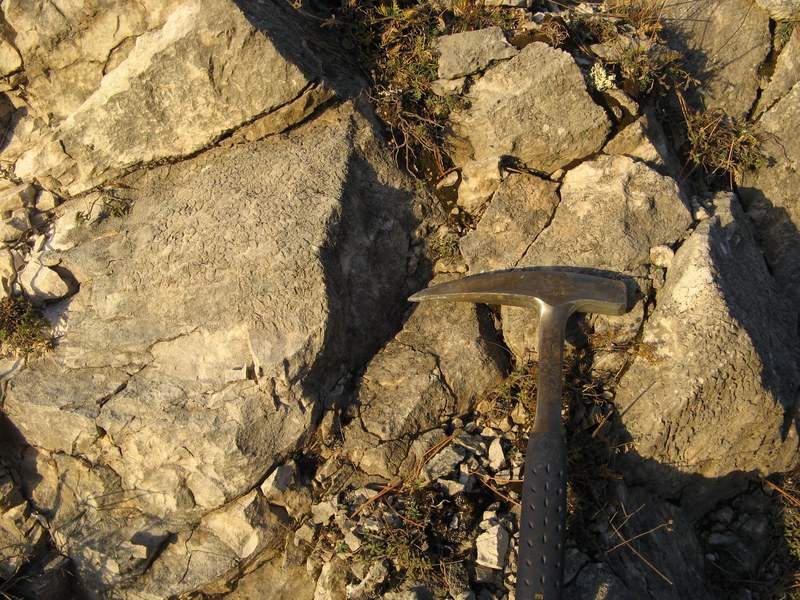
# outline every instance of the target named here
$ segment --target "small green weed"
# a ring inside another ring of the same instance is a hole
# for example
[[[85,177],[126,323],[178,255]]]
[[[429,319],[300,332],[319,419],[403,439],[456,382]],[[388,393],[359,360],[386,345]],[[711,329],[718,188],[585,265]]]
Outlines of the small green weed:
[[[777,48],[779,49],[788,44],[795,29],[798,23],[797,21],[790,21],[786,22],[781,22],[776,25],[775,34]]]
[[[53,347],[54,339],[50,332],[50,326],[41,314],[25,296],[9,296],[0,301],[0,355],[7,356],[18,354],[24,357],[45,352]]]
[[[433,244],[433,249],[437,257],[443,259],[448,259],[457,258],[460,254],[459,237],[452,235],[448,235],[436,239]]]

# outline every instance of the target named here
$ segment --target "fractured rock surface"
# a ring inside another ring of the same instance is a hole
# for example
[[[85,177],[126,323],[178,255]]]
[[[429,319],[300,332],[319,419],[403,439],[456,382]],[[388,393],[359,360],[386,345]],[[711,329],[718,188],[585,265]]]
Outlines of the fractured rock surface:
[[[277,4],[268,3],[260,7],[262,19],[252,24],[231,0],[187,0],[150,6],[119,1],[106,5],[74,4],[64,13],[50,5],[41,12],[27,2],[10,2],[6,12],[26,64],[33,105],[42,118],[51,118],[52,133],[39,147],[27,152],[16,164],[16,174],[23,179],[36,179],[49,188],[75,194],[95,186],[132,167],[166,158],[187,156],[207,146],[227,132],[295,100],[313,83],[319,68],[311,55],[295,39],[287,49],[285,32],[273,33],[279,22],[292,22]],[[270,31],[269,38],[259,28]]]
[[[348,105],[289,135],[207,154],[175,166],[152,170],[134,181],[131,215],[90,227],[76,227],[67,214],[53,240],[82,289],[62,310],[63,338],[50,359],[32,365],[10,382],[4,412],[41,456],[31,463],[41,487],[53,490],[41,500],[58,526],[89,589],[140,585],[137,575],[109,575],[103,564],[117,537],[136,533],[153,536],[153,528],[179,536],[146,571],[156,577],[164,560],[187,561],[187,548],[197,543],[196,556],[229,555],[212,573],[217,576],[247,558],[247,549],[220,542],[230,550],[203,550],[202,536],[194,534],[197,520],[209,510],[230,511],[227,503],[254,488],[278,458],[292,451],[309,431],[323,397],[347,367],[371,353],[389,325],[383,315],[395,311],[403,297],[414,197],[375,139],[371,126]],[[77,477],[69,500],[61,490],[64,468],[44,468],[64,453],[76,454],[104,477],[99,487],[138,516],[120,534],[113,512],[90,509],[84,521],[74,521],[75,509],[99,492],[80,477],[81,462],[71,463]],[[178,594],[205,582],[199,573],[159,591]],[[90,535],[93,553],[81,552]],[[231,377],[232,369],[246,377]]]
[[[790,92],[768,110],[759,121],[759,128],[766,136],[763,146],[767,157],[766,164],[756,171],[742,174],[739,190],[749,215],[755,222],[758,235],[765,252],[765,257],[771,271],[795,303],[796,307],[800,307],[800,273],[797,268],[800,251],[800,204],[797,191],[800,187],[800,141],[794,133],[800,125],[800,83],[795,83]]]
[[[634,473],[658,483],[660,494],[687,499],[686,508],[700,514],[718,499],[715,495],[726,488],[722,478],[737,472],[757,470],[761,475],[790,469],[797,464],[798,435],[794,421],[795,394],[800,382],[796,315],[771,278],[755,244],[752,231],[735,198],[717,196],[716,216],[703,222],[677,252],[668,271],[665,287],[659,291],[656,308],[644,330],[643,342],[652,348],[653,357],[638,357],[623,378],[615,401],[625,427],[641,460],[633,460]]]
[[[567,53],[537,42],[527,46],[513,58],[493,68],[474,84],[469,93],[470,108],[452,116],[455,137],[468,143],[472,149],[472,157],[477,160],[508,155],[515,157],[532,169],[548,173],[599,150],[605,141],[611,126],[603,109],[593,102],[586,89],[583,77],[573,58]]]

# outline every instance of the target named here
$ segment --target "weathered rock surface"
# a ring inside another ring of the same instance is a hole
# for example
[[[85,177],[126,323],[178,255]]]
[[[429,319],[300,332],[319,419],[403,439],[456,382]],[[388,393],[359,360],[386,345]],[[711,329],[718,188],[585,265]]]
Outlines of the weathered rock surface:
[[[59,528],[88,590],[120,586],[168,595],[188,591],[226,573],[269,542],[254,520],[249,539],[231,538],[208,511],[251,511],[229,503],[253,490],[279,459],[294,449],[319,414],[319,402],[346,369],[370,356],[390,325],[385,315],[395,313],[406,294],[407,262],[413,226],[413,194],[375,138],[371,125],[348,104],[285,136],[209,153],[175,166],[156,169],[132,179],[130,216],[78,227],[69,212],[57,224],[52,246],[62,251],[62,263],[80,283],[80,293],[62,306],[63,338],[49,359],[32,365],[9,383],[4,412],[42,458],[33,462],[32,495]],[[104,567],[125,535],[164,540],[165,548],[136,560],[142,568]],[[114,512],[93,507],[91,497],[114,495],[131,515],[122,530]],[[68,470],[75,477],[69,494],[61,490]],[[86,517],[73,521],[89,501]],[[83,460],[98,477],[87,477]],[[80,457],[67,465],[65,452]],[[247,377],[230,377],[232,369]]]
[[[754,114],[755,118],[759,118],[768,110],[789,93],[796,83],[800,82],[800,28],[795,27],[789,40],[783,48],[777,59],[772,77],[759,98]]]
[[[16,174],[24,180],[38,180],[46,187],[73,195],[97,185],[137,165],[193,154],[236,128],[298,99],[316,80],[319,67],[312,55],[289,33],[291,17],[275,3],[265,3],[247,16],[231,0],[188,0],[156,5],[138,5],[132,10],[126,2],[70,6],[65,14],[51,7],[41,12],[27,2],[10,2],[5,14],[15,31],[31,83],[29,89],[36,114],[50,119],[53,132],[41,145],[25,154],[16,164]]]
[[[498,26],[489,28],[439,37],[437,48],[439,55],[438,76],[443,79],[454,79],[473,74],[486,68],[493,61],[507,59],[516,55],[518,51],[510,44],[506,40],[502,30]]]
[[[797,0],[756,0],[757,5],[766,12],[771,19],[778,21],[792,21],[800,19],[800,2]]]
[[[475,305],[459,303],[425,303],[415,308],[401,332],[371,360],[363,377],[358,395],[357,418],[344,430],[345,440],[344,449],[365,473],[390,479],[397,476],[415,438],[472,409],[481,395],[499,382],[505,368],[505,360],[494,345],[495,335],[488,315]]]
[[[573,58],[567,53],[538,42],[527,46],[515,57],[489,70],[471,89],[468,95],[471,104],[469,109],[453,115],[453,131],[458,144],[464,140],[472,149],[460,152],[479,160],[496,156],[513,156],[531,168],[548,173],[599,150],[606,140],[610,125],[604,110],[593,102],[587,91],[583,77]],[[466,162],[466,156],[459,155],[456,162]]]
[[[559,201],[556,184],[532,175],[512,174],[501,183],[476,228],[460,239],[460,248],[472,274],[515,266],[550,221]]]
[[[758,69],[769,53],[770,45],[769,17],[756,5],[754,0],[738,0],[722,3],[711,0],[700,0],[688,3],[677,0],[669,0],[662,13],[670,46],[686,56],[686,67],[692,75],[702,82],[702,104],[707,109],[719,109],[736,118],[745,118],[756,100],[759,87]]]
[[[795,397],[800,381],[796,316],[773,282],[755,244],[752,230],[734,197],[717,196],[716,216],[703,222],[678,251],[667,274],[666,286],[658,293],[656,309],[646,325],[642,342],[652,347],[652,358],[638,357],[623,378],[615,401],[623,425],[633,440],[635,451],[641,458],[632,461],[634,473],[656,483],[662,496],[685,500],[685,508],[699,515],[729,490],[725,477],[742,471],[768,473],[790,469],[797,463],[798,436],[795,423]]]
[[[677,183],[669,177],[661,175],[644,164],[625,156],[602,156],[595,160],[585,162],[566,174],[559,191],[561,199],[549,225],[533,240],[523,256],[516,263],[516,267],[543,267],[559,265],[642,277],[648,261],[650,248],[677,241],[692,221]],[[517,355],[521,356],[535,348],[535,319],[529,310],[504,307],[502,311],[504,338]]]
[[[760,129],[766,136],[763,147],[768,163],[756,172],[745,172],[740,181],[739,192],[751,218],[755,221],[758,235],[771,271],[798,307],[800,307],[800,273],[797,268],[797,262],[800,255],[800,205],[797,192],[800,187],[800,141],[794,133],[800,125],[800,83],[796,83],[788,94],[763,115],[759,122]]]

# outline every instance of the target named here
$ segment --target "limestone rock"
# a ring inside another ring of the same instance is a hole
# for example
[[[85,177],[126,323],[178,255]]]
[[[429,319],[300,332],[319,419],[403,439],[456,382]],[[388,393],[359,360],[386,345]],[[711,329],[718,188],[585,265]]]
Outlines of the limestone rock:
[[[16,240],[30,229],[31,225],[29,210],[26,208],[20,208],[11,211],[10,216],[4,219],[0,223],[0,242],[8,242]]]
[[[480,565],[493,569],[502,569],[505,565],[509,541],[509,535],[507,531],[503,526],[498,524],[491,527],[486,531],[479,535],[476,541],[476,549],[477,555],[476,562]]]
[[[770,18],[776,21],[795,21],[800,19],[800,1],[796,0],[756,0],[758,6],[766,12]]]
[[[25,576],[19,579],[7,592],[25,598],[35,598],[39,600],[61,600],[70,596],[72,592],[72,578],[70,572],[70,561],[67,557],[52,550],[35,563],[26,568]]]
[[[722,3],[714,0],[700,0],[687,3],[680,0],[668,0],[663,11],[663,19],[666,24],[665,32],[671,48],[680,52],[686,57],[686,68],[694,76],[702,81],[703,109],[719,109],[736,118],[742,119],[747,116],[756,99],[759,86],[757,72],[769,52],[771,36],[768,16],[755,6],[755,0],[734,0]]]
[[[53,115],[58,122],[49,140],[17,161],[16,174],[24,180],[38,179],[47,187],[73,195],[97,185],[136,165],[196,153],[229,131],[296,100],[314,80],[320,66],[288,31],[295,25],[284,9],[272,2],[253,7],[246,17],[232,0],[189,0],[131,6],[121,0],[107,3],[71,6],[65,14],[52,9],[41,12],[27,2],[11,2],[6,12],[24,58],[32,101],[39,115]]]
[[[0,77],[5,77],[19,70],[22,66],[22,59],[16,48],[6,39],[4,35],[0,34]]]
[[[0,213],[7,218],[12,211],[33,206],[33,202],[36,195],[36,191],[35,187],[29,184],[21,184],[0,192]]]
[[[29,504],[25,500],[8,472],[4,468],[0,468],[0,576],[5,580],[11,580],[25,564],[35,558],[38,553],[42,551],[46,543],[46,533],[42,525],[31,512]]]
[[[792,469],[797,463],[798,437],[794,420],[795,393],[800,381],[796,316],[774,284],[757,249],[751,228],[734,198],[717,197],[716,217],[702,222],[675,255],[663,289],[659,291],[656,308],[644,330],[643,342],[653,347],[653,358],[638,357],[622,379],[615,401],[639,459],[631,458],[634,473],[656,483],[662,496],[685,499],[684,505],[699,514],[732,488],[726,478],[744,470],[765,474]]]
[[[232,548],[214,532],[192,533],[203,516],[247,495],[306,435],[321,409],[322,400],[346,370],[364,361],[381,342],[406,295],[407,254],[420,209],[407,179],[401,176],[367,120],[347,104],[282,137],[219,150],[138,176],[130,190],[131,214],[90,226],[74,226],[55,237],[64,265],[80,283],[80,292],[60,307],[64,336],[46,361],[35,362],[8,383],[5,414],[43,458],[33,462],[32,493],[56,523],[73,523],[59,531],[72,559],[81,563],[81,580],[109,586],[96,571],[116,546],[119,523],[113,512],[91,508],[91,497],[113,494],[141,521],[138,531],[150,531],[165,520],[178,541],[156,555],[146,572],[176,583],[190,560],[193,571],[180,589],[186,591],[204,585],[245,560],[245,548]],[[133,591],[147,586],[138,571],[111,577]],[[229,382],[229,369],[247,364],[248,379]],[[93,555],[79,554],[91,532]],[[69,494],[60,479],[74,467]],[[86,519],[69,521],[90,502]],[[220,544],[228,548],[216,564],[213,557]],[[66,465],[64,452],[80,457]]]
[[[499,382],[506,362],[493,345],[494,334],[486,314],[475,305],[459,303],[423,303],[415,308],[401,332],[371,360],[360,384],[358,416],[345,431],[345,449],[364,472],[389,478],[396,476],[414,438],[451,418],[468,412],[483,393]]]
[[[73,291],[70,285],[53,269],[31,260],[20,274],[19,282],[25,292],[34,304],[39,305],[66,297]]]
[[[655,246],[674,243],[691,223],[691,217],[677,183],[671,178],[661,175],[644,164],[624,156],[601,156],[595,160],[585,162],[566,174],[560,190],[561,199],[549,225],[533,240],[524,256],[516,263],[516,267],[539,267],[556,265],[642,276],[644,265],[649,262],[649,249]],[[531,310],[503,307],[502,312],[504,339],[516,354],[521,355],[535,348],[535,316]]]
[[[793,133],[800,125],[800,83],[796,83],[791,91],[761,117],[758,128],[767,136],[762,146],[767,158],[767,164],[755,172],[746,172],[742,176],[738,189],[749,216],[754,220],[759,240],[765,252],[765,257],[771,271],[798,307],[800,307],[800,273],[797,268],[797,258],[800,254],[800,205],[797,198],[797,191],[800,187],[800,140]]]
[[[457,145],[465,142],[472,148],[471,152],[462,150],[461,154],[470,154],[478,160],[495,156],[512,156],[534,169],[548,173],[599,150],[605,141],[610,125],[603,109],[593,102],[587,91],[583,77],[573,58],[567,53],[537,42],[526,46],[517,56],[493,68],[473,86],[468,95],[471,104],[469,109],[452,115],[453,130]],[[456,156],[456,162],[466,162],[466,156]]]
[[[461,180],[458,190],[457,204],[466,212],[473,215],[478,214],[483,205],[490,199],[500,184],[501,176],[498,156],[480,161],[472,161],[463,166],[461,172]]]
[[[437,49],[440,55],[439,59],[438,74],[439,78],[452,80],[484,70],[493,61],[507,59],[516,55],[518,51],[510,44],[506,40],[502,30],[497,26],[489,28],[442,36],[437,40]]]
[[[626,127],[609,141],[603,149],[606,154],[619,154],[628,156],[644,162],[649,166],[665,174],[677,176],[681,173],[681,166],[669,150],[669,144],[661,127],[651,116],[642,116]]]
[[[559,200],[556,190],[556,184],[532,175],[520,174],[511,174],[501,183],[476,228],[460,240],[461,253],[465,257],[471,273],[476,273],[498,269],[510,268],[516,265],[530,245],[547,225],[552,217]]]
[[[795,26],[788,42],[782,49],[777,59],[772,77],[759,98],[754,115],[758,119],[763,113],[771,108],[781,99],[788,94],[791,90],[800,80],[800,28]]]
[[[346,564],[340,560],[331,560],[324,565],[320,574],[314,594],[313,600],[347,600],[346,588],[348,568]]]

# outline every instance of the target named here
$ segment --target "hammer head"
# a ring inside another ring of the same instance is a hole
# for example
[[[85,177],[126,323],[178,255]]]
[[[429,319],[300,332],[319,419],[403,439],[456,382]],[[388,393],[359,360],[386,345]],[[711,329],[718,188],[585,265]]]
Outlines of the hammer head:
[[[431,300],[461,301],[499,305],[508,305],[538,309],[544,307],[567,307],[570,312],[587,312],[620,315],[626,311],[627,301],[626,287],[622,282],[605,278],[558,270],[513,270],[484,273],[432,286],[411,296],[408,300],[416,302]]]

